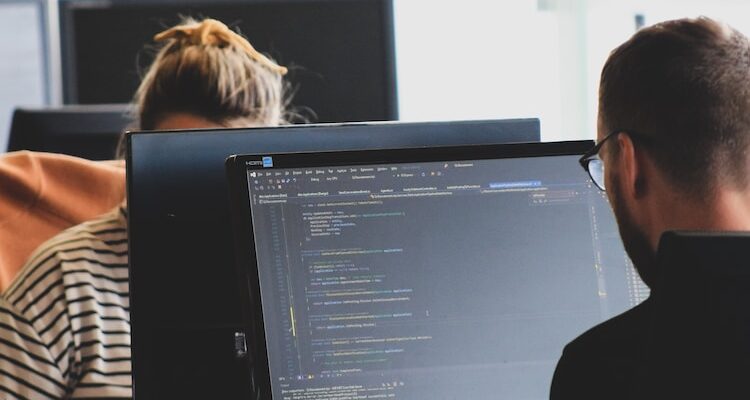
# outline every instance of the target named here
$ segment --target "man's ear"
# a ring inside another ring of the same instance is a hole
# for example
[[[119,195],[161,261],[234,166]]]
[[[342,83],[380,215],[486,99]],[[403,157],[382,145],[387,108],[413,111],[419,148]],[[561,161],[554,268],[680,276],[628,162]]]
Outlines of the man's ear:
[[[617,136],[618,154],[616,158],[619,165],[617,166],[621,181],[623,194],[635,199],[642,197],[645,193],[647,188],[644,173],[644,161],[642,152],[637,151],[631,137],[626,133],[622,133]]]

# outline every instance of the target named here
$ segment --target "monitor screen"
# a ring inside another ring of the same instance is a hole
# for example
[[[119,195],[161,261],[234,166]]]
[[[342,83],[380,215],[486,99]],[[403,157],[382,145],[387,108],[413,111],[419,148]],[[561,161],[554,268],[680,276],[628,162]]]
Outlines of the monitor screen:
[[[556,362],[565,344],[591,327],[634,306],[646,297],[649,289],[641,283],[622,246],[606,196],[593,185],[578,163],[579,154],[544,156],[520,153],[513,157],[476,159],[471,150],[455,152],[454,157],[429,159],[429,151],[411,153],[401,160],[375,163],[338,161],[335,155],[315,157],[269,157],[246,160],[246,200],[251,212],[255,264],[243,266],[257,271],[272,399],[392,398],[397,399],[471,398],[546,399]],[[361,159],[379,159],[364,154]]]
[[[394,120],[398,118],[393,30],[393,16],[391,0],[90,0],[66,0],[60,2],[61,28],[65,102],[85,104],[130,101],[140,81],[140,75],[154,57],[154,34],[180,22],[181,16],[204,17],[219,19],[248,37],[253,46],[289,68],[288,80],[295,93],[291,106],[313,122],[332,122]]]
[[[228,185],[224,165],[225,158],[238,153],[343,150],[456,145],[538,141],[540,128],[538,119],[484,121],[313,125],[266,128],[133,133],[128,135],[127,161],[130,283],[134,395],[139,399],[186,398],[249,398],[246,365],[255,361],[235,358],[234,333],[245,329],[241,304],[242,300],[235,265]]]

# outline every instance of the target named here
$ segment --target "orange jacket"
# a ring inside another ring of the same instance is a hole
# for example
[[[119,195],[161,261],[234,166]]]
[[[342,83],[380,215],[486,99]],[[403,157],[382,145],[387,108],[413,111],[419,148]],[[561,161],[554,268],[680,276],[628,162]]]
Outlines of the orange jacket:
[[[97,162],[65,155],[24,151],[0,154],[0,291],[5,291],[32,252],[41,244],[63,230],[107,212],[122,202],[125,196],[125,170],[123,161]]]

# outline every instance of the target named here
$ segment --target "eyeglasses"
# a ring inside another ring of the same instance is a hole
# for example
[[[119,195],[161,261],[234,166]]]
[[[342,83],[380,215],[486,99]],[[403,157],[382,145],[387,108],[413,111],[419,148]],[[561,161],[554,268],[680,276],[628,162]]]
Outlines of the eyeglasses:
[[[608,134],[590,150],[583,155],[579,160],[579,162],[584,169],[589,175],[596,186],[602,191],[606,191],[604,176],[604,166],[603,162],[599,156],[600,151],[606,141],[620,133],[627,133],[632,139],[636,139],[642,142],[649,142],[655,139],[651,136],[646,136],[631,130],[617,129],[612,131]]]
[[[600,151],[606,141],[620,133],[627,133],[632,139],[636,139],[641,142],[652,142],[656,139],[652,136],[649,136],[629,130],[621,129],[617,129],[612,131],[607,135],[591,149],[584,154],[579,160],[580,164],[589,175],[596,186],[602,191],[606,191],[604,176],[605,172],[603,162],[599,156]]]
[[[623,132],[620,130],[611,132],[607,135],[591,149],[584,154],[579,160],[579,162],[582,167],[589,175],[594,184],[602,191],[606,190],[604,178],[604,166],[603,162],[599,156],[599,152],[606,141],[620,132]]]

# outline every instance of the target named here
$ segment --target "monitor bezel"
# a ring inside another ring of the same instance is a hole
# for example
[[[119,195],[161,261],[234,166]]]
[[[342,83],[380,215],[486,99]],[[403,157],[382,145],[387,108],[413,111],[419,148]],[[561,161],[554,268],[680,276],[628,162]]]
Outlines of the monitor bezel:
[[[248,170],[270,171],[291,168],[304,168],[436,162],[474,161],[496,159],[581,155],[594,146],[594,142],[589,140],[563,142],[519,143],[488,145],[448,146],[376,150],[282,153],[232,155],[225,161],[230,190],[237,270],[243,302],[242,307],[247,327],[252,330],[247,337],[254,338],[247,346],[251,361],[250,372],[253,392],[260,398],[273,399],[271,376],[257,258],[247,175]],[[273,157],[273,167],[263,167],[262,158]],[[248,167],[247,161],[262,162]]]

